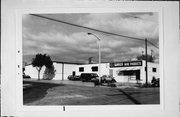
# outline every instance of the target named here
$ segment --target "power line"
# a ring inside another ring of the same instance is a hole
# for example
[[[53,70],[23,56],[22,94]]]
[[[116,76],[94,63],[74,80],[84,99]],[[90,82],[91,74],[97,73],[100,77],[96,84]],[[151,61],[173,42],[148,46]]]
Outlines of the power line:
[[[158,49],[160,48],[153,43],[148,40],[146,41],[149,43]]]
[[[88,27],[84,26],[83,26],[76,24],[71,23],[60,20],[55,19],[48,17],[35,14],[30,14],[30,15],[42,18],[54,21],[62,23],[73,26],[81,28],[88,29],[90,30],[99,32],[110,35],[118,36],[127,38],[141,41],[145,41],[145,39],[133,37],[119,34],[114,33],[100,30]],[[158,48],[160,47],[158,47],[154,44],[152,42],[148,41],[148,43],[149,43],[155,47]]]
[[[111,35],[119,36],[132,39],[144,41],[144,39],[133,37],[122,35],[114,33],[104,31],[92,28],[88,27],[75,24],[63,21],[51,18],[39,15],[33,14],[29,14],[31,15],[39,17],[50,20],[62,23],[67,24],[69,25],[78,27],[87,29],[99,32]]]
[[[148,40],[147,41],[147,42],[158,49],[160,48],[155,44]],[[115,39],[115,38],[111,36],[111,38]],[[109,36],[111,35],[106,35]]]

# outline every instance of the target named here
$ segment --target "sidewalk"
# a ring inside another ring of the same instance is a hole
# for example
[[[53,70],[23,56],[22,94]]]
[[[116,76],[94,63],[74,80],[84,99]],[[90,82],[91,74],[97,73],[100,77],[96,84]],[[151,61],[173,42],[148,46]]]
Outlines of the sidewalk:
[[[42,83],[57,84],[68,84],[80,86],[85,86],[94,87],[94,83],[92,82],[87,82],[77,81],[63,80],[44,80],[30,79],[23,79],[23,81],[27,82]]]
[[[86,82],[78,81],[64,80],[44,80],[40,79],[42,80],[32,79],[32,78],[30,79],[24,79],[22,80],[26,82],[41,83],[56,84],[68,84],[78,86],[83,86],[94,87],[94,83],[92,82]],[[114,83],[116,84],[116,88],[120,89],[133,88],[139,88],[136,86],[137,84],[132,85],[134,84],[129,84],[125,83],[127,84],[123,83]],[[102,86],[97,86],[99,87],[110,88],[110,86],[104,85],[100,85]]]

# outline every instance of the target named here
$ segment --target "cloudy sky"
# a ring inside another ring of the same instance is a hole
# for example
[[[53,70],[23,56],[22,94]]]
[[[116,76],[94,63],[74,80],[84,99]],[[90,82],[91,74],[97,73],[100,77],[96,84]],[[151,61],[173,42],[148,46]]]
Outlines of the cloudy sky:
[[[49,55],[53,61],[68,62],[87,63],[89,57],[93,57],[92,61],[93,60],[96,64],[98,61],[98,41],[95,36],[91,35],[87,35],[87,31],[98,36],[101,40],[101,44],[102,62],[119,61],[131,60],[137,56],[142,54],[145,45],[143,40],[146,38],[153,43],[158,46],[159,42],[158,21],[158,13],[141,13],[92,13],[59,14],[37,14],[43,16],[75,24],[92,28],[109,32],[143,39],[141,41],[122,37],[120,37],[106,34],[90,30],[69,25],[38,17],[27,14],[28,15],[23,15],[22,29],[23,31],[23,61],[29,63],[30,63],[37,53],[45,53]],[[151,50],[153,50],[153,55],[158,59],[159,53],[158,55],[159,50],[150,44],[148,44],[148,54],[151,54]]]

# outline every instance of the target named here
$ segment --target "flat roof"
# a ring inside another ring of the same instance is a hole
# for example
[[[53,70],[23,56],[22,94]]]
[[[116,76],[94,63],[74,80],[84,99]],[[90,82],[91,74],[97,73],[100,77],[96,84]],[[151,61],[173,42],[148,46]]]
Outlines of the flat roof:
[[[67,62],[57,61],[53,61],[53,63],[57,63],[68,64],[83,65],[87,65],[100,64],[98,63],[90,63],[92,64],[87,63],[83,63],[71,62]],[[146,61],[144,60],[137,60],[133,61],[121,61],[111,62],[107,62],[110,63],[116,63],[129,62],[135,62]],[[101,62],[101,64],[106,64],[108,63],[106,62]],[[31,65],[31,63],[26,65],[25,66]],[[150,63],[154,63],[152,62],[147,62]],[[157,63],[156,62],[156,64],[157,64]]]
[[[65,62],[57,61],[53,61],[53,63],[59,63],[68,64],[72,64],[81,65],[85,63],[81,63],[71,62]]]

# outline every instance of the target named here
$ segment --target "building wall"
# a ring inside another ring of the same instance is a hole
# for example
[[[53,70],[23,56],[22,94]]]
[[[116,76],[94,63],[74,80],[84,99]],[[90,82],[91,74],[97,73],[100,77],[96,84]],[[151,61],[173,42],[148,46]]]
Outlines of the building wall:
[[[92,67],[99,67],[99,64],[93,64],[79,65],[75,64],[61,63],[56,63],[54,62],[53,64],[55,68],[56,72],[54,73],[56,74],[53,80],[67,80],[67,78],[70,74],[71,76],[73,72],[74,71],[76,75],[80,75],[82,73],[95,73],[99,74],[99,72],[97,71],[92,71]],[[108,63],[102,63],[101,66],[101,76],[104,75],[113,75],[113,76],[117,82],[136,82],[138,81],[134,80],[129,81],[129,76],[123,76],[118,75],[119,70],[120,71],[127,70],[140,70],[140,79],[142,83],[144,83],[146,82],[145,65],[145,61],[143,61],[142,64],[142,66],[124,67],[120,67],[110,68],[110,64]],[[153,77],[158,78],[159,78],[159,65],[155,63],[149,63],[148,61],[148,82],[152,82],[151,81]],[[33,78],[37,79],[38,73],[36,69],[37,68],[32,67],[32,65],[29,65],[25,67],[25,74],[31,76],[31,78]],[[43,67],[40,74],[40,79],[44,78],[43,77],[43,75],[45,68],[46,67]],[[79,71],[79,68],[82,67],[84,68],[84,71],[82,72]],[[153,72],[153,68],[156,68],[156,72]],[[110,72],[111,70],[111,74]],[[99,68],[98,69],[99,71]]]
[[[55,74],[55,78],[54,76],[53,80],[67,80],[67,77],[70,75],[72,75],[72,71],[76,71],[75,70],[77,66],[76,64],[60,63],[53,63],[54,66],[56,71]],[[25,74],[30,76],[30,77],[34,79],[38,79],[38,72],[35,67],[31,66],[33,65],[29,65],[25,67]],[[43,74],[45,70],[45,67],[43,66],[41,71],[40,74],[40,79],[44,78],[43,77]]]
[[[54,67],[56,71],[55,74],[56,74],[54,78],[52,79],[54,80],[58,80],[62,79],[62,64],[58,63],[53,63]]]
[[[29,66],[25,66],[25,74],[30,76],[31,78],[38,79],[38,72],[36,68],[31,65],[27,65]],[[41,71],[40,72],[40,79],[42,79],[45,68],[46,67],[42,67]]]
[[[146,81],[146,76],[145,67],[146,65],[144,60],[142,63],[142,66],[125,67],[109,68],[113,70],[113,76],[117,82],[132,82],[134,83],[138,81],[134,80],[129,80],[130,78],[131,77],[127,76],[118,75],[119,71],[128,70],[134,70],[132,69],[136,70],[140,70],[140,79],[141,83],[145,83]],[[158,78],[159,78],[159,65],[155,63],[152,63],[148,62],[148,82],[150,83],[153,77]],[[157,69],[156,70],[156,72],[153,72],[153,68]]]
[[[159,71],[159,64],[155,63],[152,63],[148,62],[148,82],[150,83],[153,77],[158,78],[160,78]],[[142,72],[144,73],[144,77],[143,75],[144,81],[146,76],[145,71],[145,61],[143,61],[143,68],[144,68]],[[156,68],[156,72],[153,72],[153,68]]]
[[[78,65],[72,64],[64,64],[64,79],[67,80],[67,77],[70,75],[72,75],[72,72],[76,70],[77,66]]]
[[[99,64],[88,64],[84,65],[78,65],[76,69],[76,74],[79,75],[82,73],[97,73],[99,76],[99,71],[98,73],[99,69]],[[109,73],[109,63],[102,63],[101,66],[101,76],[104,75],[108,75]],[[92,71],[92,67],[96,67],[97,66],[98,67],[98,71]],[[82,67],[84,68],[84,71],[82,72],[79,71],[79,68]]]

